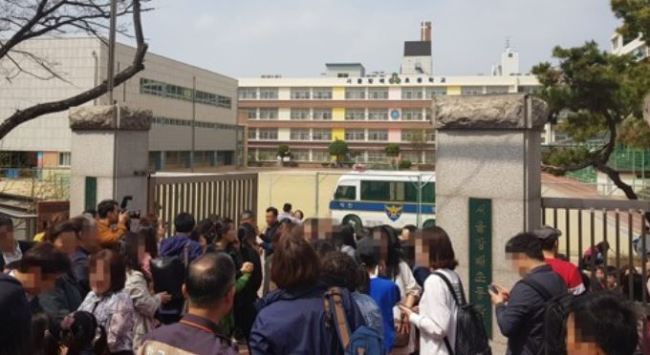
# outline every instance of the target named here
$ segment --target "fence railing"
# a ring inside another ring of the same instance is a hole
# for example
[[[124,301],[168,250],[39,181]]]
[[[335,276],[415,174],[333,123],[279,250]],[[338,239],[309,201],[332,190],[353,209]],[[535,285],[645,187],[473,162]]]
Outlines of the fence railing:
[[[238,224],[240,215],[244,210],[251,210],[256,211],[258,194],[258,175],[254,173],[197,174],[170,174],[160,173],[151,176],[149,180],[148,203],[148,213],[154,213],[160,217],[165,225],[173,226],[173,220],[177,213],[186,212],[190,213],[199,221],[213,215],[231,218]],[[173,233],[173,227],[168,231]]]
[[[650,241],[646,228],[648,224],[645,218],[646,213],[650,211],[650,201],[561,198],[542,198],[542,224],[553,226],[563,232],[559,244],[559,252],[565,255],[573,262],[577,264],[590,275],[591,284],[596,282],[596,271],[602,264],[605,280],[613,273],[616,278],[618,289],[631,299],[642,302],[647,306],[648,296],[646,285],[648,278],[647,264]],[[591,249],[590,254],[599,253],[594,248],[600,245],[602,252],[602,261],[595,257],[584,258],[584,253]]]

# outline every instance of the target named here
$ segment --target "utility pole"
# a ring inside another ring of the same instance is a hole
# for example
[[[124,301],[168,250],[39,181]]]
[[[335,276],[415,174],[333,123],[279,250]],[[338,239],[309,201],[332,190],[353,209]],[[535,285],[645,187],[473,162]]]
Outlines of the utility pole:
[[[107,86],[109,98],[109,105],[112,105],[114,102],[113,98],[114,78],[115,49],[116,33],[116,15],[117,7],[116,0],[111,0],[110,9],[110,23],[109,32],[108,55],[108,65],[107,82]],[[115,116],[114,120],[117,118]]]
[[[116,24],[117,0],[111,0],[110,7],[110,20],[109,33],[108,54],[107,77],[108,103],[110,106],[114,105],[113,91],[114,85],[115,44],[116,38]],[[114,131],[113,138],[113,199],[118,200],[117,191],[117,178],[116,180],[118,161],[117,137],[118,121],[118,110],[114,109],[113,112],[113,127]]]
[[[195,134],[196,112],[196,76],[193,76],[192,100],[192,118],[191,135],[192,133],[191,142],[191,147],[190,164],[191,172],[195,172],[194,171],[195,145]]]

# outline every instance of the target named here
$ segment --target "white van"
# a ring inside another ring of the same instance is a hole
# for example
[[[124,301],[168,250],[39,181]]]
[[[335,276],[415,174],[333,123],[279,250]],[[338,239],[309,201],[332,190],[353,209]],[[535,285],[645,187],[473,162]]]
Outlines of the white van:
[[[333,198],[330,203],[331,217],[336,219],[342,223],[370,227],[380,225],[389,225],[399,229],[406,226],[426,227],[435,225],[435,174],[428,172],[370,171],[358,172],[354,171],[344,175],[339,178]]]

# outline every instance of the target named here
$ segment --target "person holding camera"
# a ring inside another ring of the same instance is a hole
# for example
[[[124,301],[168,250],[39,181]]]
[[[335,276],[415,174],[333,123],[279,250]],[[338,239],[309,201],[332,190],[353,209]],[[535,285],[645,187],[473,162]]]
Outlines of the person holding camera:
[[[98,216],[97,225],[97,234],[100,245],[104,248],[115,248],[128,230],[127,224],[128,226],[129,215],[128,211],[120,211],[117,200],[105,200],[100,202],[97,209]]]

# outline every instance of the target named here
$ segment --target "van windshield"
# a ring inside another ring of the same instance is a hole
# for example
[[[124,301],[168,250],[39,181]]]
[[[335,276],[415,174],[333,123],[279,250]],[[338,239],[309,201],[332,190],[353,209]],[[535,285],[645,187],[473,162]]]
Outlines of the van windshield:
[[[354,186],[347,186],[341,185],[343,186],[338,186],[338,187],[335,193],[334,199],[337,200],[356,200],[356,187]]]

